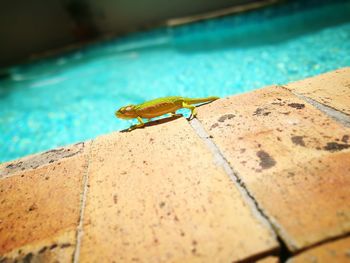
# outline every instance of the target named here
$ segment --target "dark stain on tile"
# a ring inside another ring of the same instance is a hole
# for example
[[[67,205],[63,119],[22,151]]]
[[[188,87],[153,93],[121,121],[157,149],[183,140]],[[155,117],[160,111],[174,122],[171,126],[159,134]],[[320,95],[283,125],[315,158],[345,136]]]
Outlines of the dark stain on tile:
[[[35,203],[31,205],[28,210],[29,212],[33,211],[37,209],[37,205]]]
[[[253,114],[253,116],[257,115],[261,115],[261,112],[264,110],[261,108],[256,108],[256,109]]]
[[[349,135],[344,135],[341,140],[343,143],[347,144],[349,139]]]
[[[10,164],[6,166],[6,168],[11,169],[15,169],[21,167],[21,166],[23,163],[24,162],[20,161],[17,163],[10,163]]]
[[[305,104],[297,103],[291,103],[287,105],[289,106],[296,109],[301,109],[305,108]]]
[[[64,151],[64,148],[55,148],[57,149],[53,149],[43,153],[44,154],[55,153],[59,153]]]
[[[346,149],[350,148],[350,145],[348,144],[342,144],[335,142],[328,142],[326,146],[323,147],[324,150],[332,152],[340,151]]]
[[[33,254],[32,253],[28,253],[23,259],[23,263],[30,263],[33,257]]]
[[[113,197],[114,204],[117,204],[118,202],[118,196],[115,194]]]
[[[0,257],[0,263],[4,262],[8,263],[23,262],[21,263],[38,262],[47,262],[42,260],[47,258],[48,255],[50,258],[50,254],[42,256],[41,254],[43,254],[47,252],[50,253],[47,249],[53,250],[59,247],[60,248],[66,248],[71,246],[71,244],[69,243],[64,243],[60,244],[60,245],[55,243],[50,246],[45,246],[41,248],[41,249],[34,253],[32,252],[27,253],[29,254],[23,254],[21,249],[18,250],[19,255],[15,258]],[[53,262],[57,262],[59,261],[55,261]]]
[[[257,156],[259,157],[260,161],[260,163],[259,163],[262,169],[268,169],[272,167],[276,164],[276,161],[266,152],[262,150],[261,150],[257,152]]]
[[[58,245],[56,244],[52,244],[50,247],[51,250],[55,249]]]
[[[265,109],[261,108],[257,108],[253,114],[253,116],[267,116],[272,112],[265,111]]]
[[[303,136],[292,136],[291,139],[294,144],[297,145],[305,147],[305,143],[303,139]]]
[[[60,245],[60,248],[66,248],[71,246],[71,244],[69,243],[64,243]]]
[[[287,178],[290,178],[295,176],[295,173],[293,172],[288,172]]]
[[[40,254],[45,252],[47,249],[47,248],[45,245],[44,247],[40,249],[38,253]]]
[[[219,126],[219,124],[218,123],[214,123],[210,128],[210,130],[215,128]]]
[[[15,161],[7,165],[4,169],[0,169],[0,177],[19,171],[22,171],[28,169],[35,169],[41,166],[49,163],[53,163],[59,160],[64,158],[68,158],[83,152],[84,146],[84,142],[75,144],[74,147],[70,146],[62,148],[54,149],[48,151],[40,154],[33,155],[23,160],[19,161]]]
[[[222,116],[218,119],[219,122],[223,122],[227,120],[227,119],[231,119],[235,117],[235,115],[233,114],[226,114]]]
[[[282,102],[272,102],[271,104],[273,105],[284,106],[284,103]]]
[[[289,113],[291,112],[280,112],[280,114],[287,115],[291,114]]]

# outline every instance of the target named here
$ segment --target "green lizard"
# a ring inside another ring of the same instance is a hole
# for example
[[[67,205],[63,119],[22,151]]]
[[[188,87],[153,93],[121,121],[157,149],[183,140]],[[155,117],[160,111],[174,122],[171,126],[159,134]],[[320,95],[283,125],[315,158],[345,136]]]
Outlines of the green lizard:
[[[130,130],[144,126],[144,122],[141,120],[144,118],[149,120],[155,117],[170,113],[173,115],[176,115],[175,111],[182,108],[186,108],[191,110],[191,114],[190,118],[196,116],[196,107],[192,104],[195,104],[214,101],[220,97],[213,97],[215,96],[204,98],[188,98],[177,96],[170,96],[156,99],[149,101],[136,105],[128,105],[121,108],[115,112],[116,117],[123,119],[131,119],[136,118],[140,123],[136,125],[129,128]]]

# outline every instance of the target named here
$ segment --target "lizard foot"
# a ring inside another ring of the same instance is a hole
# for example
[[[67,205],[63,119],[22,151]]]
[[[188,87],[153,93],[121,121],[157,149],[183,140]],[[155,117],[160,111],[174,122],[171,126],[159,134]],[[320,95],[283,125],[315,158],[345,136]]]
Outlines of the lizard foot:
[[[141,128],[142,128],[146,125],[142,124],[137,124],[132,126],[127,130],[129,131],[136,130],[134,129]]]
[[[191,119],[197,118],[197,114],[191,114],[189,118],[187,118],[188,121],[193,120]]]

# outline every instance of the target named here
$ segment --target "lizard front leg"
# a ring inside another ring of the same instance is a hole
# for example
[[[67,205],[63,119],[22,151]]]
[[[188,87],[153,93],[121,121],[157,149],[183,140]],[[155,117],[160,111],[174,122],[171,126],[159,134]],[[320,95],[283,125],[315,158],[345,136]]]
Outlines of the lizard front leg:
[[[138,116],[137,119],[139,122],[139,124],[134,125],[129,128],[128,130],[131,131],[137,128],[140,128],[144,126],[145,125],[143,121],[142,122],[142,118]]]

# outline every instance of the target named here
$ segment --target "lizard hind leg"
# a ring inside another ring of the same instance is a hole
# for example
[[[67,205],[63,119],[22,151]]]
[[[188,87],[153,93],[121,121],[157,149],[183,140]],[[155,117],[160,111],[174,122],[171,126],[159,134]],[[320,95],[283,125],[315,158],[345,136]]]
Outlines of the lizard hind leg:
[[[196,117],[197,113],[196,111],[196,107],[192,105],[188,104],[184,102],[182,104],[183,109],[184,108],[186,108],[191,110],[191,114],[189,118],[189,120],[190,120]]]

